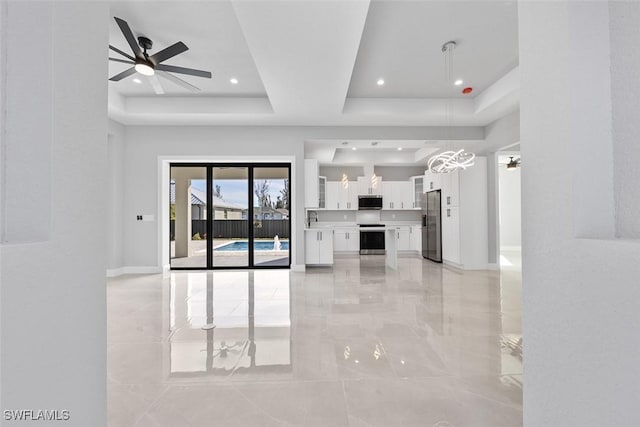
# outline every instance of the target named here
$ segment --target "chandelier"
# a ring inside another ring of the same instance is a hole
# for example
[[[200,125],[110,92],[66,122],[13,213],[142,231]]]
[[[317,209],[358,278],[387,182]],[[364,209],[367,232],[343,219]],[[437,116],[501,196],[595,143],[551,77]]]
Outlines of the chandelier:
[[[457,151],[451,150],[445,151],[430,157],[427,164],[428,170],[432,173],[448,173],[460,169],[464,169],[474,165],[475,154],[470,152],[465,152],[463,148]],[[442,51],[445,57],[445,67],[446,81],[447,89],[453,81],[453,52],[457,44],[455,41],[448,41],[442,45]],[[452,123],[452,108],[453,98],[448,98],[447,103],[446,112],[448,133],[450,132]]]

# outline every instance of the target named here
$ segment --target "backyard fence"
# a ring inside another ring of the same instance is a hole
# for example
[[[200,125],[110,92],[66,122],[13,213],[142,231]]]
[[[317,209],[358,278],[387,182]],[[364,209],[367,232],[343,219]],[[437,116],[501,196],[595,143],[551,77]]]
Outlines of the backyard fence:
[[[277,234],[280,239],[289,238],[289,220],[253,220],[254,238],[267,238],[271,239]],[[213,238],[248,238],[248,221],[246,220],[213,220]],[[203,239],[206,235],[206,220],[192,220],[192,236],[198,233]],[[171,240],[175,239],[175,220],[170,220],[170,232]]]

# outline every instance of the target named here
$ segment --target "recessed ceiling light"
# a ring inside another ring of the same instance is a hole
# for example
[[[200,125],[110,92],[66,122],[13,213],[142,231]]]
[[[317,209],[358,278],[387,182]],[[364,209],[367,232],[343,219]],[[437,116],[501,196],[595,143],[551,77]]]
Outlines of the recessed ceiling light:
[[[352,150],[355,151],[357,150],[357,147],[352,147]]]
[[[384,79],[380,78],[379,78],[376,83],[377,83],[378,86],[381,86],[385,84],[385,83]]]
[[[238,79],[236,78],[231,78],[230,81],[230,83],[236,85],[234,84],[238,84]]]
[[[459,86],[463,84],[463,80],[461,79],[457,79],[454,83],[454,85]]]
[[[404,149],[402,147],[398,147],[397,149],[398,151],[402,151]]]
[[[139,84],[143,82],[139,79],[137,78],[134,78],[133,81],[134,83]]]

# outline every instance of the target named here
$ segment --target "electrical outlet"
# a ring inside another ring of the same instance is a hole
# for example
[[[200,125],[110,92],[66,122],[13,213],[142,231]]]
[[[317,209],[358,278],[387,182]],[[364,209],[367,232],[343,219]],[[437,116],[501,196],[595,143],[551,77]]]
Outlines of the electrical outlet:
[[[394,214],[392,214],[392,219],[395,219],[396,217],[396,215]]]
[[[345,215],[347,214],[343,215],[343,217],[346,221],[347,218],[347,215]]]

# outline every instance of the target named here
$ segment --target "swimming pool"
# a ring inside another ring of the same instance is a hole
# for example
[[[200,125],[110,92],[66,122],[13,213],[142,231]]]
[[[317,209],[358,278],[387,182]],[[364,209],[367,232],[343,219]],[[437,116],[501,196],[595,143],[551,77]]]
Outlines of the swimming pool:
[[[235,251],[247,251],[248,247],[248,241],[236,241],[214,249],[214,252]],[[274,251],[274,245],[273,241],[254,241],[254,251]],[[289,242],[280,240],[281,245],[280,250],[283,251],[288,251],[289,247]]]

